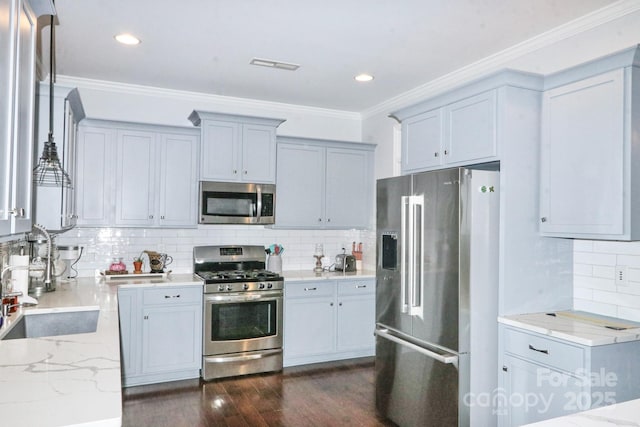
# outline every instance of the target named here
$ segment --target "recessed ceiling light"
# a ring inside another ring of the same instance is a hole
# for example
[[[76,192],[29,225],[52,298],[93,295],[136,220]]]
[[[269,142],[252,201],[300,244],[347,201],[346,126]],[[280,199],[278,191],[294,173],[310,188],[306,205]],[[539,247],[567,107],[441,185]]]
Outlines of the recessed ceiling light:
[[[126,33],[122,33],[114,36],[115,40],[123,44],[130,45],[136,45],[141,43],[140,39],[130,34]]]
[[[356,75],[354,78],[356,81],[361,82],[368,82],[373,80],[374,78],[373,76],[365,73],[361,73],[363,74]]]
[[[286,70],[290,71],[294,71],[298,69],[301,65],[279,61],[271,60],[267,59],[253,58],[250,63],[252,65],[261,66]]]

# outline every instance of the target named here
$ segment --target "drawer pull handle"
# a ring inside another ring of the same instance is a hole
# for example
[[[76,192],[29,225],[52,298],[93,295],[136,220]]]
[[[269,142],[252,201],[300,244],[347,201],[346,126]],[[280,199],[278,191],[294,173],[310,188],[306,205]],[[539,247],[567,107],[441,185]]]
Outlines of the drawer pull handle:
[[[178,294],[176,295],[172,295],[174,296],[168,295],[163,296],[166,298],[164,299],[175,298],[180,298],[180,295]]]
[[[529,349],[531,350],[545,354],[549,354],[548,350],[544,350],[538,349],[534,347],[531,345],[529,345]]]
[[[317,287],[313,287],[309,288],[304,288],[305,291],[313,291],[317,290]]]
[[[366,288],[366,285],[356,285],[356,288]]]

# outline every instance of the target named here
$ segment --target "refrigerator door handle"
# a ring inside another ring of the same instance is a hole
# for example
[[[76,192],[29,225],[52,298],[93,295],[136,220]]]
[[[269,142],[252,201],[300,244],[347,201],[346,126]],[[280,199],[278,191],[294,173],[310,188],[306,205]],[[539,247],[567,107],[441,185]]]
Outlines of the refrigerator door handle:
[[[422,315],[421,309],[422,307],[421,300],[422,280],[423,276],[422,271],[423,259],[423,247],[422,243],[423,235],[423,216],[424,196],[412,196],[412,247],[412,267],[411,296],[411,315]]]
[[[400,277],[401,281],[401,313],[409,313],[410,286],[412,266],[411,268],[412,255],[411,257],[412,222],[411,200],[410,196],[403,196],[401,199],[401,249]]]
[[[458,368],[458,356],[454,354],[448,353],[440,354],[399,338],[391,334],[388,329],[375,329],[375,335],[406,347],[418,352],[428,357],[438,361],[444,364],[451,364]]]

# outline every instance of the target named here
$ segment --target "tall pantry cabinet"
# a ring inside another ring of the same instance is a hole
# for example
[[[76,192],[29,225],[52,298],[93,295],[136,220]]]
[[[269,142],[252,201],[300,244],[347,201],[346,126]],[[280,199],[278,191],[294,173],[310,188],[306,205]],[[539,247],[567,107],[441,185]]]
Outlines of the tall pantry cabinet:
[[[37,18],[42,15],[54,15],[55,11],[51,0],[0,0],[0,88],[0,237],[30,231],[32,223],[32,212],[31,201],[32,197],[33,135],[35,97]]]

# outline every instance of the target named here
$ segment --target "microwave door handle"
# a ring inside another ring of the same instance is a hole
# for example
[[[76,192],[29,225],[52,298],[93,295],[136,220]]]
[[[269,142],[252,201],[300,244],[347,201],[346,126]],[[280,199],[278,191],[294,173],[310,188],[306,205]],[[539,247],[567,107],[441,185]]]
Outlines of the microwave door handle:
[[[261,217],[262,205],[262,187],[259,185],[256,186],[257,200],[257,205],[256,210],[257,208],[256,216],[257,222],[260,222]]]

